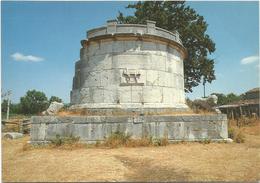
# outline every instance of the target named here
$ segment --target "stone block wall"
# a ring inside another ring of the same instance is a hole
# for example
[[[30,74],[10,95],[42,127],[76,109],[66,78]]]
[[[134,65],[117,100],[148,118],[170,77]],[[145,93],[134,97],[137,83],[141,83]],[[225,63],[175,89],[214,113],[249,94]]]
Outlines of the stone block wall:
[[[182,140],[190,141],[207,139],[212,140],[224,140],[228,138],[227,129],[227,120],[226,115],[220,114],[215,115],[204,115],[170,116],[103,116],[71,116],[67,117],[49,116],[36,116],[32,117],[31,139],[31,143],[36,143],[47,142],[55,138],[58,133],[62,137],[66,137],[71,136],[80,137],[80,140],[84,142],[90,142],[101,141],[108,137],[113,133],[119,131],[129,135],[133,138],[151,137],[158,138],[166,138],[171,141]]]

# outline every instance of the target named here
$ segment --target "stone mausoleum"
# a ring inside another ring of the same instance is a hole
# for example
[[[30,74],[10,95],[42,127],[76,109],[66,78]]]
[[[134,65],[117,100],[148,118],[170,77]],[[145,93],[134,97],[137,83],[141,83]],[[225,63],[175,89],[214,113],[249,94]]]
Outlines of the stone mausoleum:
[[[171,32],[155,26],[156,22],[148,21],[146,25],[132,24],[119,24],[115,21],[108,21],[106,26],[87,31],[87,39],[81,41],[80,60],[75,63],[75,75],[73,79],[73,87],[71,93],[71,111],[88,110],[88,114],[73,116],[32,116],[31,143],[47,142],[54,138],[58,134],[61,136],[79,136],[81,141],[89,142],[102,141],[114,132],[119,131],[129,134],[134,138],[140,138],[146,136],[151,136],[157,138],[166,138],[171,141],[182,140],[199,140],[203,139],[220,140],[224,140],[228,138],[227,133],[227,120],[226,115],[220,114],[205,115],[176,113],[189,110],[185,103],[184,84],[183,59],[187,56],[187,52],[182,43],[178,32]],[[115,115],[114,111],[119,111],[123,112]]]
[[[155,22],[151,21],[147,21],[147,25],[129,24],[119,24],[115,21],[108,21],[107,26],[94,29],[87,32],[87,39],[81,41],[80,60],[75,63],[75,75],[73,79],[73,89],[71,93],[71,103],[77,105],[74,107],[89,108],[121,108],[125,109],[136,108],[165,108],[188,109],[185,103],[184,90],[183,59],[187,54],[183,46],[177,31],[173,33],[155,26]]]

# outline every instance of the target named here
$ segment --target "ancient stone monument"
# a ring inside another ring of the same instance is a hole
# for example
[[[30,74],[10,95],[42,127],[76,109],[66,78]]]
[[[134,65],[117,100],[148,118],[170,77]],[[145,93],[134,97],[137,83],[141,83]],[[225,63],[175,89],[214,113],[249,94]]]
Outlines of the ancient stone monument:
[[[147,25],[131,24],[119,24],[115,21],[108,21],[106,26],[94,29],[87,32],[87,39],[81,41],[80,60],[75,63],[75,75],[73,79],[73,88],[71,92],[71,111],[88,111],[82,115],[72,116],[32,116],[31,143],[47,142],[54,138],[58,134],[61,136],[67,136],[71,135],[80,137],[80,140],[87,142],[93,142],[103,140],[114,132],[119,131],[129,134],[134,138],[140,138],[146,136],[150,136],[158,138],[167,138],[171,141],[180,140],[200,140],[204,139],[219,140],[227,139],[227,120],[226,115],[220,114],[202,115],[177,113],[189,110],[185,103],[184,88],[184,84],[183,61],[187,53],[180,39],[178,32],[172,32],[156,27],[154,21],[147,21]]]
[[[187,53],[180,40],[178,32],[173,33],[155,26],[155,22],[151,21],[147,21],[147,25],[119,24],[115,21],[108,21],[106,26],[88,31],[86,40],[81,41],[82,47],[80,53],[80,59],[75,65],[75,75],[73,81],[73,89],[71,93],[71,104],[79,104],[74,107],[89,108],[118,108],[129,109],[133,108],[156,109],[160,108],[187,109],[185,102],[184,89],[183,60]]]

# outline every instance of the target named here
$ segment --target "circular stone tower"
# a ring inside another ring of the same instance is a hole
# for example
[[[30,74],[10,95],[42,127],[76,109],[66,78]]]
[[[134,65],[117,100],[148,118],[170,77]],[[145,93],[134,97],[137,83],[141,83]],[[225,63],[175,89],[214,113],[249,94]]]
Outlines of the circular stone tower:
[[[71,92],[71,102],[74,108],[102,109],[106,108],[111,109],[115,108],[126,109],[142,108],[143,109],[163,109],[167,108],[176,109],[188,109],[185,103],[184,88],[183,60],[186,55],[186,51],[181,42],[178,32],[172,32],[156,27],[154,21],[147,21],[147,25],[131,24],[119,24],[115,21],[108,21],[106,26],[94,29],[87,32],[87,39],[81,41],[80,60],[75,63],[75,75],[73,79],[73,88]]]

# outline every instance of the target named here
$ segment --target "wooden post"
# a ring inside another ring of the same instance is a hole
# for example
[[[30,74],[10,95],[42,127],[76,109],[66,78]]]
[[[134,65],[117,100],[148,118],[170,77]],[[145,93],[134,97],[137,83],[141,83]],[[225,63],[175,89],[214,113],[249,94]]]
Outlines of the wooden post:
[[[204,98],[206,98],[205,91],[205,82],[203,82],[203,87],[204,91],[203,89],[204,93]]]
[[[242,107],[240,106],[239,105],[240,113],[240,118],[243,114]]]
[[[23,120],[21,120],[21,122],[19,124],[19,132],[23,134]]]
[[[231,117],[233,121],[234,119],[234,117],[233,108],[231,108]]]
[[[10,96],[8,96],[7,109],[7,113],[6,118],[7,122],[9,119],[9,115],[10,101]]]

